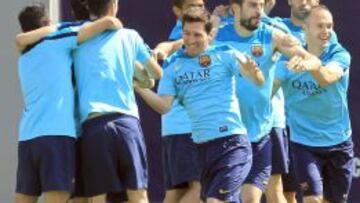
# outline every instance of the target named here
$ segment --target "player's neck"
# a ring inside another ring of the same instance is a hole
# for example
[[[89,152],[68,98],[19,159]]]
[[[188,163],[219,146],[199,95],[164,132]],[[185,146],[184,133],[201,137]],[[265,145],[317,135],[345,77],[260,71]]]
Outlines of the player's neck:
[[[234,28],[237,34],[241,36],[242,37],[247,37],[251,36],[254,32],[255,31],[251,31],[246,28],[239,23],[239,21],[235,21],[234,24]]]
[[[319,57],[322,53],[324,49],[324,46],[320,46],[315,44],[316,43],[312,43],[308,41],[308,43],[307,50],[312,54]]]
[[[291,19],[290,17],[292,23],[297,26],[301,27],[303,23],[303,20],[297,18],[293,15],[291,15]]]
[[[98,16],[94,14],[90,13],[90,20],[94,20],[99,19],[103,17],[109,16],[114,17],[116,17],[116,15],[115,15],[110,11],[108,11],[108,12],[102,15]]]

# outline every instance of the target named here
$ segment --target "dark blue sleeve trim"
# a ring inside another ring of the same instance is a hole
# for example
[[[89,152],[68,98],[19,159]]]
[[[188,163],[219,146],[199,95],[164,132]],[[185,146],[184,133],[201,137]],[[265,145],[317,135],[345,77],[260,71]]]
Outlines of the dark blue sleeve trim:
[[[69,37],[77,36],[79,34],[76,32],[69,32],[67,33],[62,33],[57,35],[45,37],[37,42],[37,43],[31,45],[26,48],[22,53],[23,54],[27,53],[28,52],[36,46],[44,41],[49,40],[55,40],[64,38]]]

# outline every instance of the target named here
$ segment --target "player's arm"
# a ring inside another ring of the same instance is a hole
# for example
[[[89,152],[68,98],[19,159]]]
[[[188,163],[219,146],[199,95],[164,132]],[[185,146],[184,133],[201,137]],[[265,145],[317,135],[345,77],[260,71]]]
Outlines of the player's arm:
[[[171,109],[174,98],[174,96],[166,95],[162,95],[160,96],[156,94],[156,93],[149,89],[145,89],[138,87],[135,86],[135,90],[141,97],[150,107],[156,111],[161,114],[163,114],[167,113]]]
[[[56,31],[57,28],[56,25],[49,25],[51,26],[47,26],[39,28],[35,30],[23,33],[18,34],[16,37],[16,46],[19,52],[21,52],[26,49],[26,47],[37,42],[50,33]]]
[[[78,43],[81,43],[92,38],[106,30],[111,29],[119,29],[123,27],[123,26],[119,19],[115,17],[106,16],[95,21],[87,23],[79,29],[77,39]]]
[[[338,63],[334,62],[332,63],[330,63],[325,66],[321,66],[319,69],[310,71],[310,72],[314,78],[321,87],[325,87],[334,83],[340,79],[343,75],[344,72],[343,69]]]
[[[151,80],[152,79],[159,79],[161,78],[163,74],[163,70],[162,69],[155,59],[154,57],[150,57],[147,61],[141,63],[141,64],[144,68],[144,69],[147,73]]]
[[[240,64],[240,71],[241,75],[246,77],[253,81],[255,84],[259,86],[263,84],[265,80],[264,76],[261,70],[257,65],[255,61],[254,61],[242,54],[238,53],[237,52],[236,57]]]
[[[264,12],[268,15],[268,13],[269,15],[272,9],[273,9],[276,4],[276,0],[265,0]]]
[[[272,36],[273,42],[273,52],[278,51],[285,55],[289,57],[290,59],[287,65],[287,67],[291,70],[296,72],[316,70],[320,68],[321,64],[321,61],[315,56],[307,52],[300,44],[295,38],[279,30],[275,29],[274,28]]]
[[[154,79],[151,79],[151,78],[146,70],[142,65],[140,62],[136,61],[135,64],[134,79],[136,83],[136,87],[137,86],[141,88],[153,88],[155,84],[155,83]]]
[[[153,51],[153,53],[156,59],[159,60],[164,60],[169,56],[178,50],[183,46],[183,40],[181,39],[174,41],[168,41],[162,42],[157,45]]]

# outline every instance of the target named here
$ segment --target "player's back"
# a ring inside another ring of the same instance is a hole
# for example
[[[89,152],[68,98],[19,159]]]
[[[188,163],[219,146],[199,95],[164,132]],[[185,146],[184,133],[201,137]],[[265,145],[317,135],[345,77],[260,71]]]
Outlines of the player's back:
[[[70,135],[75,136],[75,129],[73,119],[73,91],[71,77],[71,69],[72,59],[71,54],[72,50],[76,48],[77,44],[77,33],[68,29],[64,29],[50,34],[39,42],[25,50],[20,57],[18,62],[20,82],[25,104],[25,108],[20,125],[20,141],[34,138],[43,135]]]
[[[75,67],[75,73],[79,91],[80,107],[81,117],[83,121],[90,113],[101,113],[118,112],[138,117],[138,111],[133,90],[134,61],[137,59],[141,61],[141,57],[139,53],[139,44],[144,43],[136,31],[128,29],[122,29],[115,31],[107,31],[88,41],[81,45],[74,55]]]

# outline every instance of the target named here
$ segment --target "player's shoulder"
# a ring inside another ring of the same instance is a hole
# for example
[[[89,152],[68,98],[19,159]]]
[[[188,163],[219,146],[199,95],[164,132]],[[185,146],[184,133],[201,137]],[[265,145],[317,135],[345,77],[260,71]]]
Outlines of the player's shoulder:
[[[185,50],[186,49],[182,48],[178,50],[172,54],[164,61],[163,66],[165,68],[170,66],[180,60],[190,58],[185,54]]]
[[[340,56],[344,59],[342,60],[346,60],[350,61],[351,60],[351,56],[348,50],[342,45],[338,42],[330,43],[329,44],[327,48],[327,49],[324,54],[325,54],[329,57],[332,57],[336,55],[342,55]]]
[[[74,30],[69,27],[67,28],[58,29],[55,31],[50,33],[46,36],[41,39],[35,43],[27,47],[22,53],[23,55],[29,52],[34,49],[47,51],[50,49],[52,49],[63,46],[63,41],[71,37],[75,37],[76,38],[78,34],[77,31]]]
[[[271,18],[271,20],[266,23],[270,30],[271,29],[275,29],[285,33],[291,33],[289,28],[288,27],[284,22],[284,19],[283,19],[279,17],[274,17],[276,18]]]
[[[134,29],[128,28],[122,28],[117,30],[118,33],[122,33],[130,36],[138,36],[140,35],[139,32]]]

